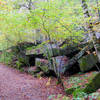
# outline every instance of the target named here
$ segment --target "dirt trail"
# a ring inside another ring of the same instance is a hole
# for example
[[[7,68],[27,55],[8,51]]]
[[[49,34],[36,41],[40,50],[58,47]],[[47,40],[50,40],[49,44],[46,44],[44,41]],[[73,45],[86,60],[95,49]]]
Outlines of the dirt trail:
[[[47,100],[47,97],[52,94],[53,94],[57,95],[58,93],[63,94],[63,89],[59,86],[56,85],[56,81],[53,81],[57,79],[55,79],[51,80],[51,84],[48,86],[46,86],[47,81],[48,83],[48,78],[37,79],[30,75],[25,74],[27,73],[22,73],[12,68],[6,66],[2,64],[0,64],[0,100]]]

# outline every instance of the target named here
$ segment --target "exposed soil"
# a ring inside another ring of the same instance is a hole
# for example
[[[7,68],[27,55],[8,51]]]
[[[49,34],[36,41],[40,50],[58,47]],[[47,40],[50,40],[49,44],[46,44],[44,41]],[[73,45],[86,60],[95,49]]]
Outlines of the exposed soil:
[[[2,64],[0,64],[0,100],[47,100],[48,96],[52,95],[63,94],[64,94],[64,92],[60,85],[58,85],[56,84],[56,80],[55,78],[51,79],[50,83],[48,86],[47,83],[49,79],[50,78],[35,78],[32,76],[25,73],[20,72],[17,70],[6,66]]]

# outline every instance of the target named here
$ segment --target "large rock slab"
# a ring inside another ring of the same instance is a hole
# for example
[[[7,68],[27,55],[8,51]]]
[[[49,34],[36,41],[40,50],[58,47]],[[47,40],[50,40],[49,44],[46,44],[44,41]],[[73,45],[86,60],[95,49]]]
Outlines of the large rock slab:
[[[40,67],[42,71],[47,72],[50,70],[52,70],[56,73],[61,73],[62,71],[62,67],[67,63],[68,59],[66,56],[56,56],[58,57],[54,57],[50,60],[52,61],[46,60],[48,59],[44,59],[36,58],[36,59],[35,63],[37,67]]]
[[[41,47],[39,48],[29,47],[31,48],[27,48],[26,53],[26,55],[38,54],[36,55],[40,54],[43,54],[43,51]]]
[[[26,53],[26,55],[28,55],[37,54],[35,55],[44,54],[46,56],[50,55],[51,56],[58,54],[60,48],[54,44],[47,44],[43,45],[41,44],[36,47],[27,48]]]
[[[59,56],[51,58],[53,59],[53,64],[55,64],[57,69],[56,70],[55,72],[60,73],[62,73],[62,70],[63,66],[67,64],[68,60],[69,59],[65,56]]]
[[[97,56],[93,54],[90,54],[85,56],[80,59],[79,59],[78,63],[79,61],[79,66],[81,71],[84,72],[89,70],[95,66],[95,65],[98,61],[98,60]]]

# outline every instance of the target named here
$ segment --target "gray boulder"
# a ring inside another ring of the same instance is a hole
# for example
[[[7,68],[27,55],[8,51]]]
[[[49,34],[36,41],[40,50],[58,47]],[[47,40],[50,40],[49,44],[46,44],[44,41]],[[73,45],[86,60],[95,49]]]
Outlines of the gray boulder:
[[[68,59],[66,56],[59,56],[51,58],[51,61],[47,60],[48,59],[44,59],[36,58],[36,59],[35,63],[37,67],[39,67],[42,71],[47,73],[49,70],[52,70],[56,73],[61,73],[62,71],[62,67],[67,63]]]
[[[80,70],[83,72],[87,71],[94,67],[95,65],[98,61],[98,59],[96,55],[92,54],[87,54],[89,55],[83,56],[83,57],[79,59],[78,63],[79,63]]]

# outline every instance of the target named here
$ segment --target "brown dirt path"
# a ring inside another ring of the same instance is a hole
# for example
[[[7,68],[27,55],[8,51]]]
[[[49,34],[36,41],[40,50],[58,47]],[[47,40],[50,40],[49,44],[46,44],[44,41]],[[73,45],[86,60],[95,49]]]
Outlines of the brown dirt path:
[[[37,79],[30,75],[25,74],[27,73],[22,73],[18,71],[17,70],[6,66],[2,64],[0,64],[0,100],[47,100],[47,97],[52,94],[56,94],[55,95],[59,94],[63,94],[63,89],[60,87],[62,86],[56,85],[56,79],[52,79],[51,82],[52,83],[48,86],[46,86],[47,81],[48,83],[48,78]]]

